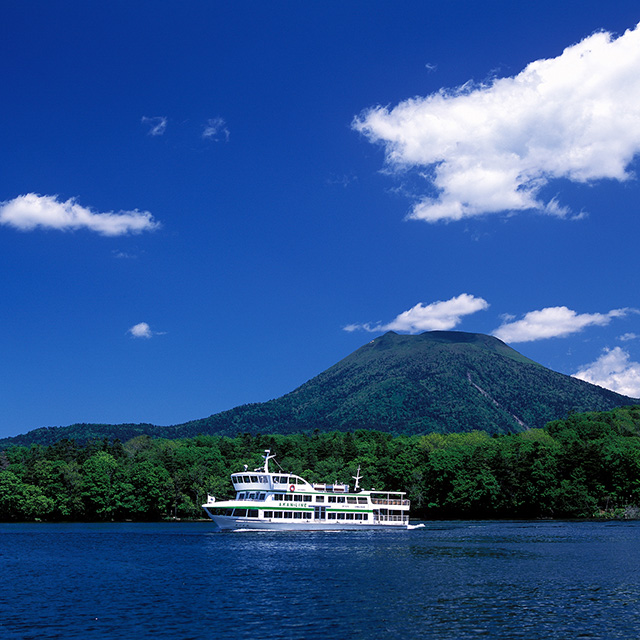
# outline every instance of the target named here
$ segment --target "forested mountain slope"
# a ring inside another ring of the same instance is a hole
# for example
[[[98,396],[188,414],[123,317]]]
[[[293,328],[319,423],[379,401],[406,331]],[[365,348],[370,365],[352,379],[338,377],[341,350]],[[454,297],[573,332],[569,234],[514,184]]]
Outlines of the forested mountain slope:
[[[636,400],[550,370],[528,359],[496,338],[482,334],[434,331],[416,335],[399,335],[391,331],[373,340],[292,392],[268,402],[245,405],[202,419],[170,427],[147,425],[73,425],[69,427],[37,429],[23,436],[0,441],[0,447],[10,444],[51,443],[63,438],[72,438],[81,442],[93,438],[110,437],[125,440],[140,434],[170,438],[191,437],[199,434],[280,433],[366,429],[373,429],[398,434],[448,433],[482,430],[491,434],[517,432],[563,418],[573,412],[604,411],[620,406],[634,404]]]

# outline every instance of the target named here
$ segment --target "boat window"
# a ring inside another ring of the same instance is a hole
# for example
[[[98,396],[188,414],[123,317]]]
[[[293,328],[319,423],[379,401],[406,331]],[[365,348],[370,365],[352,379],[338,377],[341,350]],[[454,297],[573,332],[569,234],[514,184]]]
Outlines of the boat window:
[[[250,517],[258,517],[258,510],[256,509],[249,509],[247,514],[249,518]]]
[[[337,497],[335,496],[328,496],[328,502],[333,503],[337,502]]]
[[[302,519],[302,512],[294,512],[294,519]]]
[[[337,514],[337,518],[343,520],[345,519],[345,514],[341,512]]]
[[[239,500],[244,500],[245,495],[244,493],[240,493],[239,492],[237,500],[238,499]]]
[[[284,494],[283,499],[286,501],[293,501],[293,495],[291,494]]]
[[[325,501],[324,496],[316,496],[316,502],[321,503]]]
[[[233,516],[238,517],[246,517],[246,513],[248,511],[245,509],[234,509]]]
[[[312,513],[310,512],[304,512],[303,514],[303,518],[307,519],[311,519],[312,517]]]
[[[311,502],[312,498],[312,496],[310,495],[304,495],[303,497],[303,501],[306,502]]]
[[[358,504],[367,504],[367,499],[364,497],[358,497],[357,500]]]
[[[328,515],[328,519],[336,519],[336,513],[329,512],[327,515]]]
[[[250,477],[248,476],[243,476],[243,482],[246,483],[250,483]]]
[[[362,519],[364,520],[368,520],[369,518],[369,514],[367,513],[362,514],[363,518]]]
[[[344,515],[346,515],[346,519],[351,520],[355,519],[354,518],[354,514],[352,513],[348,513]]]
[[[273,494],[273,500],[283,500],[284,498],[284,494],[278,493],[277,494]]]
[[[266,493],[260,493],[258,499],[262,501],[265,500],[266,496]]]
[[[284,518],[286,518],[291,519],[293,516],[292,512],[288,511],[285,511],[284,514]]]
[[[256,483],[258,482],[258,477],[256,476],[250,476],[251,482]]]
[[[255,499],[255,495],[257,494],[253,493],[249,493],[247,499],[252,500],[254,500]]]
[[[299,494],[295,494],[293,497],[295,502],[302,502],[303,500],[303,496]]]
[[[267,518],[272,518],[273,516],[273,512],[271,511],[264,511],[264,517]]]
[[[356,497],[347,497],[347,503],[352,504],[356,504],[357,502],[357,501]]]
[[[268,483],[268,477],[264,476],[259,476],[259,482],[264,483]]]
[[[277,518],[281,518],[283,517],[283,513],[280,511],[275,511],[274,513],[274,517]]]
[[[233,509],[227,509],[224,515],[229,516],[231,516],[233,512]]]
[[[344,503],[345,501],[345,497],[343,496],[338,496],[337,498],[337,502],[340,503]]]

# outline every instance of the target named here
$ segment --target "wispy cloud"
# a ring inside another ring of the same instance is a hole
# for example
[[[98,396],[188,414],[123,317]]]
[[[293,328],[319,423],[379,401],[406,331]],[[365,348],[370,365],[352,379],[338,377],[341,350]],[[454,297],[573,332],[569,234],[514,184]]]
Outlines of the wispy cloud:
[[[153,331],[148,323],[142,322],[131,327],[128,332],[132,337],[136,338],[149,339],[157,335],[164,335],[164,332]]]
[[[449,330],[461,323],[462,317],[488,308],[489,304],[483,299],[465,293],[446,301],[439,301],[425,305],[421,303],[402,313],[389,323],[375,323],[353,324],[343,327],[347,331],[363,330],[368,332],[397,331],[412,333],[435,330]]]
[[[352,174],[344,174],[340,175],[332,175],[326,180],[327,184],[332,185],[339,185],[345,188],[354,182],[357,182],[358,179],[356,175]]]
[[[135,259],[138,257],[136,253],[132,253],[127,251],[117,250],[113,250],[111,255],[115,258],[120,259]]]
[[[624,342],[636,340],[640,337],[638,334],[632,332],[628,332],[618,337],[619,341]]]
[[[609,324],[613,318],[619,318],[634,310],[628,308],[612,310],[606,313],[579,314],[565,306],[549,307],[539,310],[528,312],[522,319],[515,321],[506,321],[492,333],[503,341],[510,343],[526,342],[555,337],[564,337],[579,332],[589,326],[604,326]]]
[[[42,196],[38,194],[30,193],[0,203],[0,223],[24,231],[30,231],[38,228],[47,229],[66,230],[87,229],[106,236],[119,236],[157,229],[160,225],[149,212],[139,210],[99,213],[80,205],[72,198],[65,201],[59,201],[57,196]]]
[[[612,349],[605,349],[602,354],[596,361],[585,366],[575,373],[574,377],[634,398],[640,397],[640,363],[631,361],[629,353],[620,347],[616,347]]]
[[[208,120],[205,126],[202,134],[202,138],[217,142],[224,141],[228,141],[230,136],[230,132],[224,119],[220,117],[216,117]]]
[[[164,134],[167,126],[168,120],[165,116],[158,116],[152,117],[142,116],[141,122],[149,127],[148,135],[153,136],[160,136]]]
[[[627,168],[640,146],[640,29],[636,28],[615,39],[610,33],[599,32],[568,48],[558,57],[534,61],[516,76],[496,79],[486,85],[469,83],[457,88],[407,100],[392,108],[379,106],[369,109],[353,120],[353,127],[371,141],[385,145],[388,167],[399,171],[417,167],[428,183],[428,194],[414,205],[409,217],[430,222],[457,220],[494,212],[536,210],[565,218],[572,213],[555,199],[543,200],[540,190],[553,179],[562,178],[581,183],[607,178],[622,181],[630,177]]]

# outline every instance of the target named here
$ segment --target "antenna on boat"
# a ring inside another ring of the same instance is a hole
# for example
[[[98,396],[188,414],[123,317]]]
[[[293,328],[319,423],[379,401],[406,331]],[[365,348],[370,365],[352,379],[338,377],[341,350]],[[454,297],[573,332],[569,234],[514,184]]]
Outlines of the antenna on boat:
[[[356,476],[352,476],[352,477],[355,481],[354,490],[354,492],[358,492],[360,490],[359,487],[359,482],[361,478],[360,473],[360,466],[358,466]]]
[[[265,450],[265,455],[263,456],[264,462],[264,473],[269,474],[268,465],[269,460],[275,458],[275,454],[271,454],[269,450]]]

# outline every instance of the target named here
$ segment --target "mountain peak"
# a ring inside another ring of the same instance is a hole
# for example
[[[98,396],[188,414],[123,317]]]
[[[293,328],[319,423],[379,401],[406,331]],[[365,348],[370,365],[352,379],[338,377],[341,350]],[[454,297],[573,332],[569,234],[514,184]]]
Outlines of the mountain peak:
[[[129,438],[142,433],[168,438],[192,437],[201,434],[235,435],[239,433],[284,433],[368,429],[411,435],[432,432],[462,432],[478,429],[494,434],[515,432],[532,427],[540,427],[552,420],[565,418],[570,412],[605,411],[619,406],[635,404],[635,400],[548,369],[524,356],[493,336],[455,331],[433,331],[411,336],[390,331],[361,347],[331,367],[288,394],[268,402],[241,406],[206,418],[171,427],[156,427],[149,425],[79,425],[46,430],[35,430],[26,435],[0,441],[0,445],[37,443],[48,444],[64,438],[82,439],[112,437]]]
[[[370,342],[360,349],[387,350],[391,349],[406,350],[420,350],[427,349],[435,345],[446,345],[452,348],[464,349],[466,347],[472,347],[500,354],[520,362],[541,366],[518,352],[496,337],[484,334],[458,331],[430,331],[417,334],[399,334],[393,331],[389,331]]]

